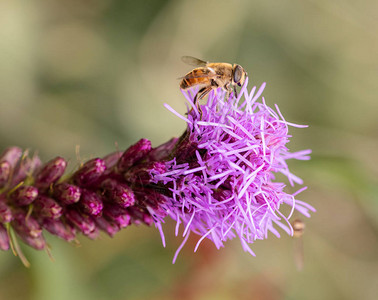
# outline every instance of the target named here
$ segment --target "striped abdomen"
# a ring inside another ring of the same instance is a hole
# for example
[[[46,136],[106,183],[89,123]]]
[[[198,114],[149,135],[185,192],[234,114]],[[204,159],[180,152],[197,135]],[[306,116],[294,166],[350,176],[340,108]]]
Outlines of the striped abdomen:
[[[209,69],[205,67],[200,67],[202,68],[197,68],[193,70],[185,75],[180,83],[180,87],[181,89],[185,89],[198,85],[202,85],[206,86],[211,84],[211,74],[213,74],[210,69]]]

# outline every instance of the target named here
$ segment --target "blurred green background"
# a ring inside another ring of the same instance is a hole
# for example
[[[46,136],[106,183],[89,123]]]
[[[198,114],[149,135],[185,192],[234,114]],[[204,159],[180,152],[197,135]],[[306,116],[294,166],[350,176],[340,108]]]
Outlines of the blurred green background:
[[[181,238],[174,238],[174,223],[169,221],[165,227],[167,249],[162,247],[158,230],[143,226],[126,229],[112,239],[104,236],[96,242],[80,237],[81,247],[76,247],[54,238],[49,238],[55,262],[51,262],[45,253],[23,248],[33,267],[26,270],[11,252],[0,253],[0,299],[316,299],[378,299],[378,33],[378,1],[308,0],[256,1],[152,0],[140,1],[110,0],[88,0],[45,1],[0,0],[0,149],[13,145],[36,150],[45,161],[59,155],[69,158],[72,168],[76,163],[75,145],[79,145],[81,159],[102,156],[118,148],[122,150],[142,137],[151,139],[155,146],[182,132],[186,125],[162,106],[166,103],[184,113],[184,98],[180,93],[177,79],[191,69],[180,61],[181,55],[190,55],[212,61],[237,62],[247,70],[250,76],[250,87],[268,82],[264,94],[270,107],[277,103],[286,119],[292,122],[311,125],[308,129],[291,129],[292,140],[289,146],[292,151],[313,148],[312,160],[308,162],[291,162],[290,167],[310,188],[299,196],[318,209],[311,219],[306,220],[306,231],[303,237],[305,264],[303,272],[297,272],[294,262],[294,240],[286,236],[256,242],[252,247],[258,257],[252,257],[242,251],[238,239],[227,243],[226,247],[218,252],[210,242],[205,242],[196,254],[192,253],[196,240],[190,240],[174,266],[170,263]]]

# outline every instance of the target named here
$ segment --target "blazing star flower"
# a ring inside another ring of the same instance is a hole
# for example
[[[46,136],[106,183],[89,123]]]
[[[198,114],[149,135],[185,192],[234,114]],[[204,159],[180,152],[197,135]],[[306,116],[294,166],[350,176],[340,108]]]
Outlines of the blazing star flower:
[[[293,230],[289,220],[295,209],[309,218],[309,211],[315,211],[313,207],[295,198],[297,194],[306,188],[302,188],[292,195],[284,192],[285,184],[274,181],[274,173],[281,173],[287,177],[291,185],[295,183],[302,184],[302,180],[289,171],[286,160],[290,159],[309,160],[310,149],[289,154],[286,144],[289,142],[288,125],[296,127],[308,127],[289,123],[285,120],[276,105],[276,112],[266,105],[264,97],[261,103],[257,101],[265,86],[265,82],[257,92],[255,86],[249,94],[247,88],[248,80],[242,89],[238,98],[225,99],[226,93],[220,90],[211,93],[207,102],[200,113],[193,104],[193,97],[190,93],[184,94],[193,108],[185,118],[168,106],[166,107],[187,123],[187,130],[176,145],[171,154],[172,159],[165,164],[167,172],[153,175],[154,182],[168,186],[172,194],[163,205],[171,218],[177,221],[176,236],[180,223],[184,226],[183,234],[185,243],[191,231],[200,236],[195,252],[204,238],[211,239],[217,248],[223,247],[223,242],[238,236],[244,250],[255,255],[248,245],[259,239],[267,238],[269,231],[279,237],[279,233],[274,226],[275,224],[292,236]],[[291,213],[286,217],[279,210],[283,203],[291,207]],[[175,256],[175,260],[182,245]]]
[[[305,127],[286,122],[277,107],[275,111],[266,105],[264,98],[258,103],[265,84],[255,94],[256,86],[248,94],[246,81],[238,97],[225,98],[226,93],[220,90],[211,92],[207,104],[201,107],[201,114],[193,103],[194,95],[189,92],[184,94],[190,105],[187,116],[180,115],[167,105],[169,110],[187,122],[187,129],[180,138],[175,138],[153,149],[149,140],[142,139],[123,153],[112,153],[103,158],[96,158],[82,164],[74,174],[64,175],[67,164],[65,159],[58,157],[43,165],[37,155],[30,156],[19,148],[12,147],[4,151],[0,158],[0,250],[7,250],[11,247],[15,254],[28,264],[19,247],[15,233],[24,242],[37,250],[48,249],[43,235],[46,231],[68,241],[75,241],[77,233],[81,233],[92,239],[97,237],[100,230],[113,237],[119,230],[133,224],[155,225],[159,230],[165,247],[162,225],[167,215],[177,221],[176,236],[182,223],[184,241],[176,253],[174,260],[192,232],[200,236],[195,251],[205,237],[212,240],[217,248],[223,247],[225,241],[238,236],[244,250],[254,254],[248,245],[259,239],[266,238],[269,231],[279,236],[274,224],[293,236],[293,229],[288,221],[295,210],[309,217],[309,211],[315,211],[311,206],[295,198],[303,188],[291,195],[284,192],[285,184],[274,181],[274,173],[286,175],[291,185],[303,182],[289,171],[286,160],[291,159],[308,160],[310,149],[289,154],[286,144],[289,140],[288,126]],[[279,210],[283,203],[291,207],[291,213],[286,217]]]

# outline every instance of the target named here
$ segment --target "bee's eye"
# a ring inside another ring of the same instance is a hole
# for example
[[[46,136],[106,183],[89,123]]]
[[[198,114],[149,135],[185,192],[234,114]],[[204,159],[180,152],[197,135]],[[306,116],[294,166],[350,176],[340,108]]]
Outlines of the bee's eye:
[[[235,65],[233,75],[233,79],[236,84],[240,85],[240,82],[243,76],[243,68],[239,65]]]

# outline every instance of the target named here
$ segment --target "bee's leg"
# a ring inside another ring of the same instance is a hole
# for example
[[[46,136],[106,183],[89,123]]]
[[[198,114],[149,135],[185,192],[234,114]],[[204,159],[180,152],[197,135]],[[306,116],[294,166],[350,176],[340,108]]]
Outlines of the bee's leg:
[[[203,88],[199,90],[196,94],[193,100],[193,104],[196,105],[197,108],[199,108],[198,103],[197,105],[197,101],[201,99],[199,96],[203,91],[206,88]],[[193,106],[187,114],[186,112],[186,115],[190,114],[193,110]]]
[[[196,98],[199,94],[198,100],[200,100],[204,98],[212,89],[212,87],[207,87],[203,88],[197,93]],[[200,121],[202,118],[203,113],[201,108],[199,104],[199,102],[195,102],[197,107],[200,114]]]
[[[211,87],[209,87],[201,89],[197,95],[200,94],[201,94],[198,98],[198,100],[200,100],[204,98],[212,89]]]
[[[228,101],[231,93],[232,91],[231,86],[230,88],[230,83],[226,83],[223,87],[223,88],[226,92],[225,100]]]
[[[195,96],[193,100],[194,105],[198,106],[197,105],[197,101],[199,100],[199,97],[198,96],[202,93],[205,88],[203,88],[199,90]]]
[[[236,86],[234,86],[234,98],[236,99],[238,96],[236,88]]]
[[[203,91],[207,88],[203,88],[199,90],[195,96],[193,100],[193,103],[197,108],[200,114],[200,117],[202,117],[202,111],[198,103],[198,102],[201,98]],[[194,109],[192,108],[190,112]]]
[[[226,93],[225,100],[227,101],[229,98],[230,94],[230,90],[227,90]]]

